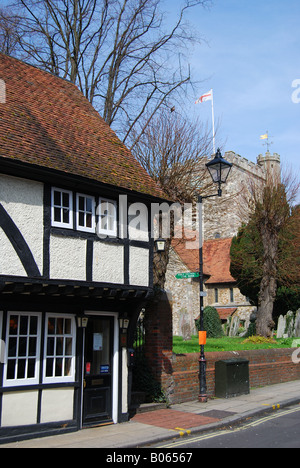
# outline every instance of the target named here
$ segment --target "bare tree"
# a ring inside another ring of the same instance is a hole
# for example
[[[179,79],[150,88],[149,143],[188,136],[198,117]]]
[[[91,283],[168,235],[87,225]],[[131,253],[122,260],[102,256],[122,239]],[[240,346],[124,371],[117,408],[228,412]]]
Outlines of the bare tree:
[[[288,241],[288,234],[292,226],[297,222],[299,227],[299,210],[293,210],[292,205],[296,198],[299,188],[299,181],[290,174],[286,175],[281,178],[280,174],[274,172],[269,169],[266,174],[266,181],[261,181],[253,179],[250,181],[248,193],[244,192],[244,197],[247,203],[250,223],[256,228],[259,235],[262,247],[261,277],[258,298],[258,308],[256,326],[257,335],[270,336],[275,325],[273,319],[273,307],[276,296],[277,286],[279,277],[288,283],[290,277],[295,278],[295,272],[292,273],[293,262],[288,262],[288,258],[283,257],[279,264],[280,243]],[[297,241],[299,245],[299,237],[296,237]],[[293,249],[293,256],[297,250]]]
[[[212,154],[212,139],[210,127],[196,120],[192,122],[179,115],[168,110],[163,110],[158,112],[144,130],[139,138],[132,137],[136,143],[133,149],[133,153],[140,163],[158,184],[173,202],[186,203],[191,203],[196,200],[199,193],[203,193],[211,181],[208,181],[204,163],[205,159]]]
[[[124,143],[140,119],[146,112],[150,119],[161,106],[167,103],[171,96],[175,99],[177,93],[190,83],[190,72],[181,65],[183,55],[196,39],[185,23],[186,12],[192,8],[209,4],[211,0],[185,0],[174,25],[167,27],[164,14],[160,10],[162,0],[14,0],[18,3],[15,9],[20,37],[18,54],[28,61],[53,73],[76,83],[84,94],[100,113],[109,125],[113,125],[116,131],[123,136]]]
[[[136,143],[133,149],[133,153],[152,178],[157,182],[169,199],[177,204],[177,217],[181,217],[183,213],[183,207],[185,203],[190,203],[190,209],[196,217],[196,207],[197,195],[205,192],[211,185],[211,180],[208,180],[204,162],[212,151],[212,136],[210,128],[197,121],[191,122],[180,116],[172,109],[159,111],[146,127],[140,137],[136,139]],[[166,247],[165,251],[154,256],[154,283],[162,289],[164,288],[166,271],[169,259],[169,251],[176,228],[178,229],[178,234],[182,233],[182,225],[177,226],[174,217],[174,213],[172,209],[167,221],[170,225],[169,234],[166,239]],[[162,222],[162,216],[157,216],[156,220],[157,226]],[[131,138],[135,138],[134,132]]]
[[[16,18],[9,12],[4,10],[5,9],[0,8],[0,52],[9,55],[13,54],[15,52],[19,39],[17,31],[18,27],[18,22]]]

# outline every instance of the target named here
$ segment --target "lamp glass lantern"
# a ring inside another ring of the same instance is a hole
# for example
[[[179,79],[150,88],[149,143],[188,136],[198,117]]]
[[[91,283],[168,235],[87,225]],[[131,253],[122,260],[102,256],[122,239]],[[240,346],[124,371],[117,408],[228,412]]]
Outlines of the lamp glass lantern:
[[[164,252],[166,247],[166,240],[161,238],[159,238],[155,240],[156,250],[158,252]]]
[[[81,316],[77,316],[77,322],[78,328],[87,328],[88,322],[88,317]]]
[[[232,166],[232,164],[225,160],[221,155],[220,149],[218,148],[216,155],[215,153],[215,158],[207,163],[206,166],[211,176],[214,183],[218,183],[220,186],[222,183],[226,183],[226,181],[231,170]]]
[[[120,317],[119,320],[120,329],[127,330],[129,326],[129,319],[127,318]]]

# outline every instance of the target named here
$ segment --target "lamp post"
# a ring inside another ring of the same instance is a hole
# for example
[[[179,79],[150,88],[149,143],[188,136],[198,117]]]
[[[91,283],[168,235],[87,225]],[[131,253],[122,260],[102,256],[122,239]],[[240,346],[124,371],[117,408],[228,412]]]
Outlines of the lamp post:
[[[199,343],[200,347],[199,366],[199,402],[207,402],[206,370],[206,360],[204,351],[204,347],[206,343],[206,333],[204,329],[204,290],[203,267],[203,249],[202,236],[199,231],[200,242],[199,245],[199,267],[200,301],[200,322]],[[199,230],[202,229],[202,223],[200,223],[200,216],[202,216],[202,204],[204,199],[216,196],[222,197],[221,184],[225,183],[232,168],[232,164],[222,158],[219,147],[213,160],[209,161],[206,165],[214,183],[218,184],[218,190],[217,194],[205,196],[198,196],[199,212]]]

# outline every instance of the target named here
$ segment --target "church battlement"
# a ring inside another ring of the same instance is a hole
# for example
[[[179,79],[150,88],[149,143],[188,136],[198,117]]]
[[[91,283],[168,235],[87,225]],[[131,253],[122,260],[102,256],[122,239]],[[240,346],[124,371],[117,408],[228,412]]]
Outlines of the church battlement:
[[[280,155],[276,153],[272,154],[267,151],[265,155],[260,154],[257,158],[257,163],[249,160],[232,151],[225,152],[224,158],[235,166],[240,170],[254,175],[258,177],[264,178],[266,169],[269,168],[274,169],[276,172],[280,170]]]

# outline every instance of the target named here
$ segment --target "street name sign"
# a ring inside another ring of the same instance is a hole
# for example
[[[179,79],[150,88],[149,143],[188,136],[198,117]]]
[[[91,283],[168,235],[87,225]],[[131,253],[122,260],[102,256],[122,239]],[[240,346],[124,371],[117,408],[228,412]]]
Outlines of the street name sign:
[[[175,275],[177,276],[174,276],[178,279],[192,278],[196,278],[200,276],[199,272],[188,272],[184,273],[179,273]]]

